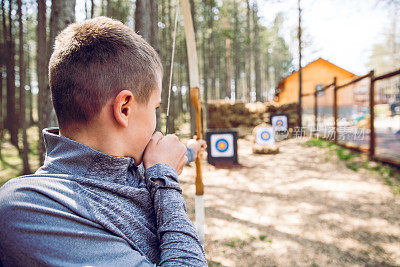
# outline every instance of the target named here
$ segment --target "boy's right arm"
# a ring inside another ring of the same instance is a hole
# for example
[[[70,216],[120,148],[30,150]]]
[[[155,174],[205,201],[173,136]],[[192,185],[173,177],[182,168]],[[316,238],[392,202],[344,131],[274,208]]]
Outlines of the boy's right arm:
[[[151,194],[153,201],[157,222],[157,232],[160,243],[161,258],[160,265],[167,264],[187,265],[196,266],[207,266],[204,250],[197,234],[195,227],[188,217],[185,202],[181,194],[182,190],[179,186],[177,171],[169,165],[161,163],[148,168],[145,173],[147,186]]]
[[[157,221],[157,231],[160,242],[161,257],[159,265],[168,264],[202,266],[207,266],[204,250],[197,234],[194,226],[187,215],[185,202],[182,196],[182,191],[179,185],[178,175],[187,161],[185,154],[187,148],[174,136],[168,136],[164,137],[159,132],[154,134],[146,149],[143,158],[143,162],[146,169],[145,174],[145,178],[147,186],[152,198]]]

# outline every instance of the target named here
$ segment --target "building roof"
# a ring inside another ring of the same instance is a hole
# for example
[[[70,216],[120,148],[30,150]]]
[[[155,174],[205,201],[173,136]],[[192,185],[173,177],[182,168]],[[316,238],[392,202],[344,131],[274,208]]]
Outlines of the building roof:
[[[332,63],[327,60],[320,57],[320,58],[317,59],[307,64],[306,66],[302,67],[302,70],[304,70],[308,68],[314,64],[322,61],[327,63],[341,70],[357,77],[359,76],[355,74],[340,67]],[[279,83],[278,84],[277,88],[282,88],[283,85],[285,80],[295,74],[298,73],[298,70],[291,73],[291,74],[281,79]]]

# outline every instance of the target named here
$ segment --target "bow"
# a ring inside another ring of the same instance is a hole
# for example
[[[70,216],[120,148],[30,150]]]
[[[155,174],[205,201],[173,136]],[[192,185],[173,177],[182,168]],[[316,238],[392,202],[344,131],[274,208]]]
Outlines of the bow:
[[[197,133],[196,140],[202,139],[201,109],[199,95],[200,97],[199,88],[199,78],[198,61],[193,23],[190,6],[188,0],[180,0],[182,11],[184,18],[184,28],[186,40],[189,71],[190,91],[191,103],[195,111],[196,131]],[[203,199],[204,189],[201,165],[201,158],[197,157],[195,161],[196,167],[195,186],[196,184],[195,211],[196,226],[201,242],[204,242],[204,203]]]

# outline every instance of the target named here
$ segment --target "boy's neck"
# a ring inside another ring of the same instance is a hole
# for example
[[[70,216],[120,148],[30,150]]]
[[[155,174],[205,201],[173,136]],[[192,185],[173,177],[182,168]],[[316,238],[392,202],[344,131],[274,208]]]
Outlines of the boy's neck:
[[[119,142],[119,138],[112,134],[111,130],[105,127],[93,127],[93,125],[87,126],[77,125],[64,129],[60,128],[59,132],[61,136],[64,136],[70,139],[85,145],[91,148],[106,154],[118,157],[123,157],[125,153],[124,148]]]

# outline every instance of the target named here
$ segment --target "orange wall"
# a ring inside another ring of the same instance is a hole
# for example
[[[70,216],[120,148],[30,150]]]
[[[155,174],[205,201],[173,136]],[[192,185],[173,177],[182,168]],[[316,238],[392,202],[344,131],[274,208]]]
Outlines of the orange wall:
[[[357,76],[344,70],[329,62],[319,58],[302,69],[302,88],[303,94],[314,93],[316,84],[321,84],[326,85],[332,83],[334,77],[337,77],[337,83],[340,84],[355,78]],[[298,103],[298,96],[299,78],[298,71],[286,78],[280,90],[278,101],[279,105],[290,103]],[[318,102],[319,106],[331,106],[333,103],[333,91],[331,88],[326,91],[324,95],[318,97]],[[303,100],[303,107],[312,107],[314,104],[314,97],[305,97]],[[350,104],[352,100],[352,95],[347,95],[346,97],[349,101]],[[342,101],[340,105],[348,104]]]

